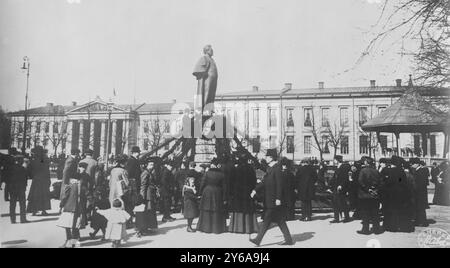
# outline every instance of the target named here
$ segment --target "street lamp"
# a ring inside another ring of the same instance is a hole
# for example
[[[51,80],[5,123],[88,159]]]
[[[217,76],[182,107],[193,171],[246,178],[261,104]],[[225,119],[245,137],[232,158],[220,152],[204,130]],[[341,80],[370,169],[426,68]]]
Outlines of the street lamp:
[[[27,78],[26,89],[25,102],[24,119],[23,136],[22,153],[25,154],[26,147],[26,143],[28,118],[28,113],[27,115],[28,107],[28,96],[29,86],[30,66],[30,61],[28,57],[26,55],[23,59],[23,65],[21,68],[22,70],[26,70],[27,72]]]
[[[110,139],[110,135],[111,121],[112,107],[110,103],[107,103],[108,119],[107,128],[106,145],[105,156],[106,154],[106,170],[108,170],[109,164],[109,152],[110,148],[109,147]]]

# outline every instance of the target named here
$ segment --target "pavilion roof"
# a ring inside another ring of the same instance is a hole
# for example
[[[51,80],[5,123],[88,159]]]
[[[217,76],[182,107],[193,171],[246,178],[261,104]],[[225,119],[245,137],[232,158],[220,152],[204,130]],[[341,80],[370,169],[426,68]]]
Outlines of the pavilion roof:
[[[423,97],[415,90],[409,90],[396,102],[390,106],[376,117],[365,123],[362,127],[363,131],[385,132],[400,133],[405,132],[407,133],[440,132],[444,131],[445,126],[449,125],[449,114],[440,110]]]

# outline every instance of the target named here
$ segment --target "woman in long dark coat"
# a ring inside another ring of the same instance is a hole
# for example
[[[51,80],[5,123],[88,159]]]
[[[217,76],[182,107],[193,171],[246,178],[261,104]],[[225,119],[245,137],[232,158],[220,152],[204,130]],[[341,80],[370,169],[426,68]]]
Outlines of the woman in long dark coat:
[[[147,164],[147,168],[141,173],[141,179],[140,196],[143,203],[144,207],[143,211],[136,212],[136,227],[138,231],[137,236],[139,237],[144,234],[150,229],[156,229],[158,228],[156,212],[157,196],[157,182],[156,173],[153,160]]]
[[[388,177],[384,187],[385,200],[384,221],[384,230],[391,232],[414,232],[414,227],[411,213],[412,209],[412,205],[411,203],[412,197],[411,188],[409,187],[407,177],[402,167],[404,160],[398,156],[393,156],[392,159],[391,167],[388,171]]]
[[[219,162],[216,158],[211,161],[211,167],[204,175],[200,189],[202,196],[200,204],[200,217],[197,226],[197,230],[202,232],[219,234],[226,231],[226,222],[224,202],[224,192],[226,192],[225,180],[225,176],[218,166]]]
[[[30,164],[30,177],[32,178],[32,182],[30,190],[28,197],[28,201],[27,212],[31,213],[35,216],[38,211],[42,211],[42,216],[48,215],[46,211],[47,210],[51,209],[50,194],[50,168],[49,170],[50,163],[41,146],[37,146],[33,151],[34,156],[33,157]]]
[[[229,229],[228,227],[229,232],[236,233],[258,233],[258,226],[256,217],[254,201],[251,199],[250,195],[252,191],[256,186],[257,178],[254,170],[247,162],[246,156],[241,156],[234,172],[230,179],[230,207],[231,219]]]

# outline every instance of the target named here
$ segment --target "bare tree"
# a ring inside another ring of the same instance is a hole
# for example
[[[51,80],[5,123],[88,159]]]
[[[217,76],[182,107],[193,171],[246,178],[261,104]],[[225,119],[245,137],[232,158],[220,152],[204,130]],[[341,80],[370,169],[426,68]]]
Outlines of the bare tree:
[[[436,39],[430,37],[423,41],[421,48],[415,56],[416,66],[416,70],[418,73],[416,80],[424,84],[435,86],[439,86],[448,85],[450,82],[450,46],[447,41],[450,40],[450,35],[448,31],[445,37],[446,40],[442,40],[445,36],[441,36]]]
[[[58,121],[56,117],[55,115],[53,118],[53,130],[48,132],[45,132],[45,136],[51,143],[53,147],[55,157],[57,153],[59,146],[63,144],[66,140],[68,135],[67,132],[67,122],[63,121]]]
[[[320,156],[320,160],[323,161],[323,155],[328,144],[328,140],[323,140],[322,137],[323,133],[324,135],[324,130],[322,126],[316,122],[314,112],[313,110],[311,113],[311,123],[310,132],[312,135],[314,139],[315,143],[315,145],[312,144],[313,147],[319,151]]]
[[[415,62],[415,68],[418,75],[414,81],[419,84],[433,86],[443,86],[449,83],[450,71],[450,55],[449,46],[450,34],[449,19],[450,1],[446,0],[407,0],[391,1],[385,0],[378,20],[371,30],[375,35],[364,50],[358,60],[356,64],[360,63],[369,55],[374,53],[381,43],[385,42],[388,37],[399,36],[395,42],[401,44],[400,53],[402,55],[410,54],[414,56]],[[420,49],[411,53],[405,50],[405,41],[416,41],[417,39],[420,43]]]
[[[155,119],[151,119],[144,123],[144,139],[146,139],[151,149],[154,149],[158,147],[163,141],[163,135],[164,135],[161,124],[161,120],[157,114]],[[158,154],[157,150],[155,153]]]
[[[329,124],[329,122],[325,128],[324,133],[329,137],[328,139],[328,143],[333,147],[334,151],[334,157],[332,158],[336,157],[338,149],[340,148],[343,137],[344,137],[345,129],[343,125],[335,122],[334,124]]]

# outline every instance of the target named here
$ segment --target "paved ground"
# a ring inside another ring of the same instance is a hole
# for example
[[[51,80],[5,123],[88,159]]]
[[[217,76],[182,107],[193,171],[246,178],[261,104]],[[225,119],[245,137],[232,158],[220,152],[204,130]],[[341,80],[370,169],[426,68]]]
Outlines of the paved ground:
[[[408,234],[402,233],[385,233],[381,235],[362,236],[355,233],[361,226],[359,221],[343,224],[329,224],[332,217],[331,213],[315,214],[313,222],[305,223],[297,221],[290,221],[288,225],[295,241],[294,247],[304,248],[309,247],[364,247],[368,245],[378,245],[382,247],[404,247],[409,248],[418,247],[417,236],[424,228],[417,228],[415,233]],[[186,233],[186,223],[181,214],[175,214],[176,221],[159,225],[159,230],[153,235],[146,236],[139,239],[134,236],[134,231],[128,230],[130,239],[123,247],[170,247],[193,248],[201,247],[212,248],[237,248],[254,247],[248,241],[249,235],[225,233],[220,235],[197,233]],[[64,242],[65,236],[64,230],[54,225],[58,218],[57,211],[59,201],[52,201],[53,209],[47,217],[33,217],[28,213],[28,218],[32,223],[11,225],[9,221],[8,204],[3,199],[3,191],[0,191],[0,209],[1,214],[0,223],[0,239],[2,247],[58,247]],[[429,226],[443,229],[450,233],[450,207],[444,207],[432,206],[428,213],[428,218],[434,223]],[[263,247],[282,247],[277,244],[284,240],[278,228],[272,228],[267,234],[263,241]],[[91,231],[89,227],[81,232],[82,240],[82,247],[110,247],[110,243],[98,240],[89,240],[87,234]],[[161,221],[161,216],[157,217]]]

